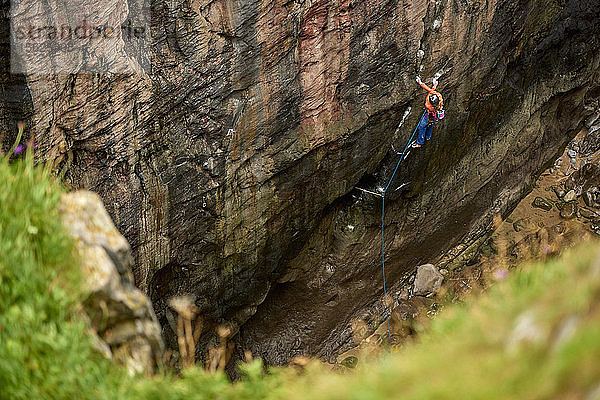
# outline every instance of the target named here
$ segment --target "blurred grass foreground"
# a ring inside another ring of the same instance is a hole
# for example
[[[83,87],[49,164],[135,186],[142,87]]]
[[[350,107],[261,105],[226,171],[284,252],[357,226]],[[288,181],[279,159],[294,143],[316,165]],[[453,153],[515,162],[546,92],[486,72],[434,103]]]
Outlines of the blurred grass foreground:
[[[315,361],[300,370],[290,367],[265,370],[259,360],[240,365],[244,379],[232,384],[223,373],[208,373],[197,367],[186,368],[178,377],[169,371],[153,376],[131,376],[121,367],[104,358],[95,348],[86,324],[81,316],[82,293],[78,290],[79,268],[70,239],[63,228],[56,207],[63,189],[59,181],[43,166],[34,166],[30,148],[19,160],[11,160],[5,154],[0,159],[0,399],[381,399],[600,399],[600,243],[582,245],[542,264],[524,266],[493,286],[484,296],[446,307],[419,341],[390,352],[374,361],[359,362],[357,368],[341,373]]]

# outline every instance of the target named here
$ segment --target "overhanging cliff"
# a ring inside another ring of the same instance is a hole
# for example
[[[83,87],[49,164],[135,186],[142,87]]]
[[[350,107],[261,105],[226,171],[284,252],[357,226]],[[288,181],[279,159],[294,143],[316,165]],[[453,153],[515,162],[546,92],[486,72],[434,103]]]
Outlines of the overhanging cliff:
[[[560,151],[598,105],[600,69],[600,17],[597,2],[581,0],[509,1],[324,1],[213,0],[194,2],[155,2],[152,7],[152,73],[130,75],[8,75],[6,63],[3,76],[20,101],[4,90],[2,115],[5,131],[15,119],[26,119],[41,153],[53,160],[72,185],[96,191],[134,251],[136,284],[150,295],[167,337],[172,336],[167,300],[174,295],[193,294],[206,322],[228,322],[241,331],[235,339],[240,350],[249,349],[273,364],[285,363],[289,357],[305,353],[329,359],[352,344],[350,326],[352,319],[372,312],[382,293],[379,230],[381,201],[352,190],[359,183],[375,188],[388,178],[397,159],[389,145],[406,142],[421,112],[424,94],[413,80],[418,73],[425,79],[442,72],[440,87],[446,103],[446,118],[435,128],[432,142],[411,155],[394,182],[410,184],[389,194],[385,238],[391,283],[398,282],[407,272],[460,243],[474,239],[490,226],[492,215],[506,213],[527,192],[534,178]],[[118,13],[120,1],[105,0],[97,6]],[[397,135],[392,134],[408,109],[410,113]]]

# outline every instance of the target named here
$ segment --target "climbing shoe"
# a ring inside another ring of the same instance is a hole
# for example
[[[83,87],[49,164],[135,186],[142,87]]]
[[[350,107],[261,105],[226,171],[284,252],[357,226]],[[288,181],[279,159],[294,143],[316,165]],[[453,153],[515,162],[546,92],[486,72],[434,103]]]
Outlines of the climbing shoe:
[[[418,148],[422,146],[419,144],[415,141],[416,142],[413,142],[411,147],[416,148]]]

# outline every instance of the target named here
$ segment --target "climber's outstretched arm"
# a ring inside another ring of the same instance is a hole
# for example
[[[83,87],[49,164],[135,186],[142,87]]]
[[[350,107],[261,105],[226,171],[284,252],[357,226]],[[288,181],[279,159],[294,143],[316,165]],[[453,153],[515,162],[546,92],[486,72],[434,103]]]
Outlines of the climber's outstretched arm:
[[[436,88],[437,84],[437,80],[434,79],[434,84],[433,88],[428,87],[426,84],[421,81],[420,77],[417,76],[416,80],[419,85],[425,90],[429,93],[431,93]]]

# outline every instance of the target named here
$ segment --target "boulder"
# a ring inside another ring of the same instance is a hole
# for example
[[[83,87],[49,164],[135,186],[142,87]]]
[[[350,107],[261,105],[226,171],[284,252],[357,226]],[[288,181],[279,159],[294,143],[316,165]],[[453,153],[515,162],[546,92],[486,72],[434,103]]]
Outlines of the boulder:
[[[513,222],[513,227],[514,231],[519,232],[525,229],[526,229],[530,228],[532,224],[530,220],[526,218],[522,218]]]
[[[536,197],[532,203],[532,207],[539,208],[545,211],[550,211],[552,208],[552,204],[546,200],[541,197]]]
[[[577,195],[574,190],[570,190],[570,191],[566,193],[563,200],[566,202],[570,202],[575,200],[577,199]]]
[[[563,198],[565,196],[565,192],[561,187],[557,186],[553,186],[551,187],[554,192],[559,199]]]
[[[346,367],[351,369],[355,368],[358,363],[358,358],[354,356],[350,356],[345,358],[341,361],[341,364]]]
[[[98,195],[84,190],[64,194],[59,204],[59,210],[68,231],[75,240],[81,264],[83,283],[87,297],[83,304],[92,328],[100,340],[99,347],[107,354],[125,365],[131,373],[152,373],[160,362],[164,346],[159,325],[149,299],[134,286],[131,269],[132,259],[129,244],[114,226]]]
[[[566,191],[574,190],[578,197],[579,196],[595,187],[597,187],[600,183],[600,166],[596,165],[593,163],[585,163],[579,170],[575,172],[565,181],[564,186]]]
[[[576,157],[577,156],[577,152],[573,149],[571,149],[567,151],[567,155],[572,159]]]
[[[579,212],[581,216],[587,219],[596,221],[596,220],[600,219],[600,213],[585,207],[579,208]]]
[[[585,203],[588,207],[599,208],[600,208],[600,188],[599,190],[597,186],[592,186],[583,192],[583,198]]]
[[[576,202],[567,202],[569,203],[564,203],[561,207],[560,215],[562,218],[569,219],[575,218],[577,215],[577,211],[578,207]]]
[[[441,286],[443,280],[443,276],[433,264],[426,264],[417,267],[417,270],[413,287],[413,294],[420,296],[430,296],[436,294]]]

